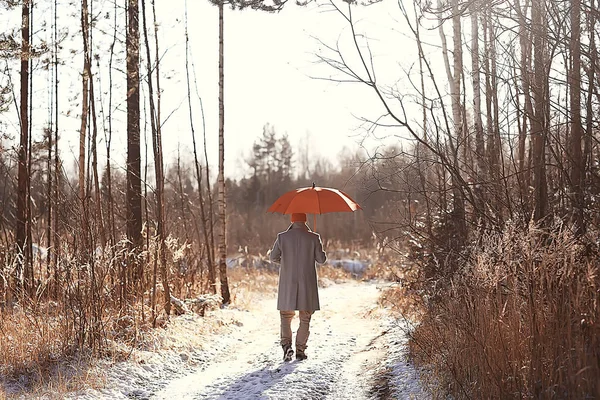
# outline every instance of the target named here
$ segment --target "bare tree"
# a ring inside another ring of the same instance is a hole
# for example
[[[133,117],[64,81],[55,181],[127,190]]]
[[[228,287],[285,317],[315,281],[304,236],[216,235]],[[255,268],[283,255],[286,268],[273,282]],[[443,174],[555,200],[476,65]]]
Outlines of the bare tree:
[[[220,230],[219,233],[219,271],[221,287],[221,293],[223,304],[230,304],[230,294],[227,276],[227,268],[226,259],[227,255],[226,204],[225,182],[224,171],[224,62],[224,7],[225,3],[230,4],[241,9],[249,7],[255,9],[272,12],[280,10],[288,0],[275,0],[272,5],[265,4],[263,0],[234,0],[227,2],[224,0],[210,0],[214,3],[216,3],[219,9],[219,170],[218,181],[219,201],[218,199],[219,209]]]
[[[59,211],[60,165],[58,148],[59,142],[59,88],[58,50],[58,1],[54,0],[54,13],[53,17],[54,25],[53,33],[54,49],[54,113],[55,117],[54,134],[54,144],[55,148],[54,155],[54,191],[53,195],[54,213],[54,226],[53,230],[54,240],[54,248],[52,249],[54,272],[54,298],[58,298],[59,288],[60,284],[59,279],[58,263],[60,248],[60,227],[58,219],[59,215]]]
[[[533,87],[534,111],[531,128],[532,140],[532,158],[534,201],[535,206],[534,213],[534,219],[537,221],[543,220],[548,214],[548,203],[546,173],[546,165],[545,154],[547,134],[546,109],[546,103],[548,99],[547,85],[545,83],[546,79],[545,46],[545,28],[544,13],[545,5],[544,0],[532,0],[532,24],[534,57],[533,61],[534,81]]]
[[[28,289],[32,283],[33,276],[29,276],[30,254],[26,251],[27,229],[28,222],[27,217],[27,213],[29,173],[28,155],[29,151],[29,111],[28,103],[29,97],[29,70],[31,50],[30,41],[30,0],[24,0],[22,4],[22,21],[21,32],[22,36],[21,51],[20,92],[20,127],[21,131],[18,155],[18,184],[16,226],[16,253],[19,257],[15,271],[15,282],[17,289],[21,288],[23,276],[25,279],[25,288]]]
[[[189,116],[190,120],[190,127],[192,138],[194,156],[195,172],[198,189],[198,200],[199,200],[204,242],[206,252],[208,271],[208,281],[210,290],[216,294],[216,280],[214,256],[213,250],[214,244],[209,235],[209,231],[212,231],[212,213],[209,214],[210,218],[207,218],[205,210],[205,203],[203,193],[202,175],[200,169],[198,157],[193,119],[191,96],[189,66],[189,42],[188,29],[187,6],[187,0],[184,5],[185,9],[185,36],[186,78]],[[208,174],[208,162],[206,166],[207,176],[206,180],[208,188],[209,201],[212,202],[210,195],[210,182]],[[206,131],[204,127],[204,116],[202,112],[203,124],[203,132],[205,138],[206,136]],[[206,153],[206,142],[204,145]],[[210,210],[212,211],[212,204]]]
[[[590,40],[589,47],[589,66],[587,69],[587,74],[588,86],[586,100],[586,128],[584,132],[584,149],[583,153],[586,187],[589,180],[592,162],[593,134],[593,125],[595,119],[593,109],[593,95],[595,91],[595,82],[597,71],[598,50],[596,46],[596,34],[589,35]],[[587,32],[594,32],[597,19],[596,13],[592,12],[587,12]],[[596,10],[595,0],[590,0],[590,10]]]
[[[224,79],[224,9],[224,5],[222,1],[218,4],[219,10],[219,173],[218,178],[219,202],[219,217],[220,221],[219,242],[219,251],[220,255],[219,264],[222,302],[225,304],[230,304],[230,295],[227,276],[227,268],[226,259],[227,255],[226,216],[226,200],[224,170]]]
[[[97,165],[98,165],[97,147],[98,135],[97,116],[95,103],[94,76],[92,72],[92,55],[91,55],[93,43],[92,34],[90,27],[90,12],[88,8],[87,0],[82,0],[82,28],[84,39],[84,51],[86,74],[88,81],[89,103],[92,131],[90,140],[91,146],[91,166],[94,188],[95,203],[94,207],[95,213],[95,222],[100,239],[100,244],[103,250],[106,244],[106,239],[100,194],[100,185]],[[88,210],[84,201],[84,209],[87,214]]]
[[[142,8],[143,28],[146,51],[147,72],[148,86],[149,91],[148,93],[150,108],[150,117],[155,168],[156,190],[156,218],[157,228],[156,233],[159,249],[159,254],[161,277],[165,299],[165,313],[170,316],[171,300],[166,255],[167,250],[165,242],[166,234],[164,212],[164,179],[161,130],[160,97],[160,78],[158,40],[157,32],[158,26],[156,22],[154,3],[153,3],[155,50],[156,51],[154,68],[152,67],[149,41],[146,20],[146,13],[145,0],[141,0]],[[156,104],[154,98],[155,94],[152,82],[152,73],[153,69],[156,73],[156,80],[157,84],[156,95]]]
[[[570,177],[573,196],[573,222],[578,235],[585,232],[583,213],[584,209],[583,179],[584,175],[584,163],[581,146],[582,138],[581,103],[581,34],[581,2],[578,0],[571,0],[571,28],[570,47],[571,65],[569,77],[570,110],[571,134],[570,142],[571,146],[570,156],[571,162],[571,172]]]
[[[138,0],[128,0],[127,17],[128,24],[126,41],[127,63],[127,177],[127,237],[134,252],[138,252],[142,244],[142,214],[141,181],[140,129],[139,58],[139,13]],[[142,278],[142,269],[140,264],[131,259],[128,279],[134,279],[138,281]],[[135,282],[129,282],[130,288]]]
[[[110,54],[108,67],[109,79],[109,94],[108,107],[109,111],[108,120],[108,131],[105,130],[106,160],[106,172],[108,205],[109,227],[111,248],[113,248],[116,242],[116,231],[115,220],[114,203],[112,187],[111,147],[112,142],[113,114],[113,107],[112,103],[113,99],[113,61],[115,53],[115,46],[117,42],[118,23],[117,18],[117,2],[115,2],[113,11],[114,15],[113,37],[110,49]]]
[[[477,167],[477,181],[481,182],[486,180],[485,150],[485,144],[483,132],[483,127],[481,105],[480,57],[479,46],[479,4],[475,2],[471,4],[471,41],[472,75],[473,97],[473,125],[475,133],[476,150],[475,155]],[[482,212],[484,209],[485,202],[482,184],[476,190],[477,211]]]
[[[80,216],[81,220],[81,234],[80,238],[82,241],[81,255],[85,257],[88,253],[90,243],[88,239],[89,229],[88,200],[86,190],[86,138],[88,122],[90,96],[89,91],[90,72],[91,68],[90,64],[89,33],[89,13],[87,0],[82,0],[81,4],[80,21],[82,34],[83,50],[83,58],[82,83],[81,118],[79,142],[79,176],[78,182],[79,194],[79,198],[81,210]]]
[[[448,49],[446,42],[446,37],[443,29],[442,8],[440,5],[439,15],[440,21],[439,30],[442,46],[442,54],[450,89],[453,131],[453,135],[448,135],[448,142],[450,149],[453,164],[458,172],[459,168],[459,150],[458,146],[463,143],[465,134],[463,123],[463,117],[461,107],[461,81],[463,66],[462,58],[461,27],[461,15],[459,11],[459,4],[458,0],[453,0],[450,5],[451,16],[453,32],[453,48],[452,53],[453,57],[452,70],[450,66]],[[456,228],[457,238],[461,243],[466,234],[465,213],[464,197],[461,187],[460,176],[459,178],[456,173],[452,175],[453,197],[453,217]]]
[[[529,0],[525,0],[525,4],[522,6],[519,0],[515,0],[515,8],[519,28],[518,32],[520,48],[520,72],[521,90],[523,94],[524,102],[524,110],[519,110],[522,116],[519,122],[518,163],[518,177],[521,200],[521,204],[525,207],[525,214],[529,214],[530,206],[529,198],[527,190],[531,182],[530,164],[526,165],[526,159],[529,164],[532,158],[526,156],[526,145],[528,133],[534,117],[533,105],[531,93],[530,71],[531,65],[531,34],[527,26],[526,16],[529,8]]]

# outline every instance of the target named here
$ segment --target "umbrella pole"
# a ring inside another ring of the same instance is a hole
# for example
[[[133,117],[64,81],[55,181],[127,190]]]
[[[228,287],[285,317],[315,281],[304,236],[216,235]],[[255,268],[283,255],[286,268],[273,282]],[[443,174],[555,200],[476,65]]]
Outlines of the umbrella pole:
[[[316,214],[313,214],[313,231],[316,232]]]

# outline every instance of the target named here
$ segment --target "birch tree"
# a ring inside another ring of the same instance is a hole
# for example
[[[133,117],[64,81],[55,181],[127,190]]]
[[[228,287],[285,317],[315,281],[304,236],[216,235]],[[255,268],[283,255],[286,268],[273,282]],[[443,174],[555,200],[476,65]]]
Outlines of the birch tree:
[[[224,5],[222,1],[218,4],[219,10],[219,163],[218,186],[219,200],[218,198],[220,227],[219,236],[219,269],[221,288],[222,304],[230,304],[230,295],[227,276],[227,268],[226,259],[227,255],[226,218],[226,201],[224,169],[225,150],[224,145],[224,120],[225,116],[224,97],[224,9]]]
[[[204,123],[204,113],[202,107],[202,102],[200,98],[203,128],[205,156],[206,160],[206,183],[208,187],[209,213],[208,217],[205,208],[205,201],[203,193],[203,186],[197,150],[193,113],[192,108],[189,63],[190,65],[189,54],[188,19],[187,8],[187,0],[184,5],[185,9],[184,19],[185,37],[185,58],[187,93],[189,115],[194,157],[195,173],[198,189],[198,199],[200,207],[200,214],[202,225],[204,244],[206,251],[206,258],[208,270],[208,279],[209,289],[212,293],[216,293],[216,278],[214,256],[214,242],[211,237],[210,232],[212,232],[212,199],[210,195],[210,182],[208,172],[208,164],[206,144],[206,131]],[[200,239],[198,234],[198,241]]]

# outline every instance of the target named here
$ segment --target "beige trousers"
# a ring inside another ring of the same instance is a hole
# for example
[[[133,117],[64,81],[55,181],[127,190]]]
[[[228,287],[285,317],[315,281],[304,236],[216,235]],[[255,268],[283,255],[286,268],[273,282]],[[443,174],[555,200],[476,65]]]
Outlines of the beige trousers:
[[[296,336],[296,350],[304,351],[308,345],[306,345],[309,335],[309,328],[311,317],[314,311],[299,311],[300,324]],[[295,315],[295,311],[280,311],[281,325],[281,345],[292,345],[292,337],[291,322]]]

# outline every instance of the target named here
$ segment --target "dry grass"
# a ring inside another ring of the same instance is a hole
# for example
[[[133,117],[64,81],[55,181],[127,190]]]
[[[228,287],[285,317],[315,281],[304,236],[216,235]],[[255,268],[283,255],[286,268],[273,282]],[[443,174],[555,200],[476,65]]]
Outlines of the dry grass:
[[[89,368],[94,358],[93,351],[78,346],[69,312],[52,301],[46,301],[33,306],[12,308],[0,311],[0,398],[23,397],[57,399],[62,398],[64,393],[71,392],[84,386],[93,388],[102,386],[103,382],[98,376],[89,376]],[[112,341],[107,336],[105,340],[106,346],[100,356],[121,359],[126,357],[129,351],[124,343],[121,347],[111,346]],[[108,329],[115,329],[109,322],[114,315],[107,311],[103,325]],[[111,337],[118,336],[112,331]]]
[[[336,267],[329,265],[323,265],[318,267],[318,277],[320,281],[327,281],[326,285],[332,282],[335,283],[341,283],[346,282],[350,280],[355,279],[353,274],[347,271],[342,268]]]
[[[50,300],[42,303],[16,307],[12,309],[0,309],[0,378],[0,397],[11,398],[13,392],[15,396],[25,393],[34,398],[61,398],[60,394],[76,389],[84,382],[93,387],[101,383],[87,377],[87,372],[92,353],[77,351],[69,320],[59,309],[57,303]],[[3,386],[10,384],[10,390]]]
[[[184,351],[202,346],[203,332],[215,332],[224,322],[211,318],[212,313],[208,313],[206,318],[188,316],[177,323],[167,324],[163,314],[159,314],[158,323],[166,329],[151,329],[152,325],[149,290],[128,305],[126,311],[118,309],[118,294],[115,290],[118,279],[111,284],[110,274],[117,275],[110,265],[120,265],[113,261],[104,263],[96,263],[95,268],[102,285],[96,284],[97,293],[93,295],[88,272],[80,276],[78,280],[66,281],[58,301],[51,296],[40,296],[33,302],[22,299],[11,306],[0,307],[0,399],[8,397],[8,386],[12,396],[59,398],[65,393],[84,387],[101,387],[103,383],[102,377],[88,375],[98,356],[117,362],[131,357],[135,361],[137,349],[145,351],[168,350]],[[249,268],[228,269],[229,282],[232,298],[231,307],[246,310],[270,293],[275,298],[277,293],[278,271]],[[192,298],[203,291],[201,279],[190,280],[185,274],[177,275],[177,260],[174,255],[171,262],[171,279],[175,295],[183,299]],[[318,273],[322,282],[341,282],[352,279],[352,274],[340,268],[321,266]],[[152,253],[148,251],[145,274],[151,276]],[[104,300],[103,306],[100,311],[90,299],[94,296]],[[80,268],[71,257],[69,267],[73,271]],[[53,282],[47,282],[43,293],[48,293]],[[157,302],[162,307],[162,292],[159,290]]]
[[[16,391],[26,396],[61,397],[60,393],[69,392],[85,383],[89,388],[101,384],[87,376],[88,366],[91,360],[98,357],[120,360],[127,358],[131,353],[131,349],[143,343],[143,333],[152,327],[151,284],[153,251],[142,253],[145,279],[139,283],[140,287],[136,293],[131,292],[126,300],[122,301],[119,279],[121,267],[127,260],[126,246],[122,244],[95,255],[88,263],[82,264],[73,256],[74,252],[64,243],[59,261],[58,275],[60,284],[56,292],[55,275],[48,276],[44,272],[45,266],[37,266],[40,278],[35,296],[9,297],[14,288],[0,292],[0,331],[0,385],[5,395]],[[172,272],[170,281],[174,287],[185,287],[188,292],[202,293],[199,281],[190,280],[189,272],[182,274],[178,273],[178,258],[185,247],[175,245],[171,253],[170,267]],[[166,321],[162,308],[163,296],[159,290],[157,297],[159,323]],[[11,276],[12,263],[0,268],[1,276]]]
[[[92,353],[75,351],[76,347],[68,320],[61,316],[65,313],[54,301],[26,309],[16,308],[0,312],[0,337],[2,350],[0,354],[0,376],[5,376],[6,382],[0,381],[0,399],[23,396],[37,398],[60,399],[65,393],[72,392],[82,387],[97,388],[104,385],[101,375],[88,373],[95,360]],[[107,319],[115,319],[113,324],[105,323],[113,332],[105,341],[105,350],[102,355],[116,361],[129,358],[134,362],[143,355],[135,349],[147,351],[170,350],[181,352],[202,348],[204,336],[221,328],[223,321],[209,314],[207,319],[193,314],[164,325],[164,329],[151,329],[148,321],[143,324],[136,318],[119,318],[115,313],[107,313]],[[234,307],[248,309],[266,293],[276,293],[278,275],[275,273],[263,270],[237,268],[228,270]],[[10,384],[12,396],[6,393],[6,384]],[[142,303],[135,307],[140,314]],[[134,332],[122,334],[122,330]]]
[[[411,352],[416,361],[430,368],[438,381],[456,398],[477,398],[504,399],[508,398],[579,399],[600,398],[600,281],[598,255],[573,237],[568,230],[557,229],[552,234],[530,227],[527,231],[509,227],[502,235],[492,235],[482,238],[481,243],[473,252],[470,262],[464,264],[451,278],[450,290],[437,294],[431,285],[429,295],[436,300],[427,303],[427,313],[417,328],[411,341]]]
[[[233,306],[243,309],[250,309],[252,304],[264,296],[265,293],[272,293],[274,296],[277,291],[278,272],[264,269],[244,268],[235,268],[228,270],[228,277],[231,293]]]
[[[392,284],[382,291],[379,300],[380,305],[389,309],[398,317],[408,318],[412,321],[420,321],[425,311],[420,289],[419,291],[421,275],[419,268],[415,264],[408,261],[405,255],[393,250],[387,249],[371,256],[375,260],[365,273],[363,279],[375,279],[390,282]]]

